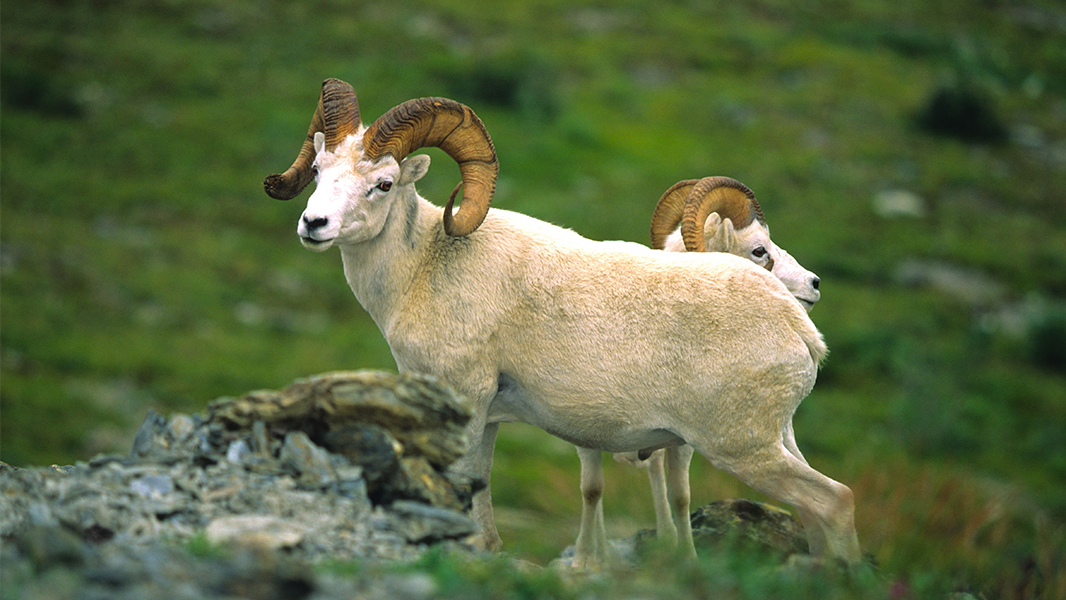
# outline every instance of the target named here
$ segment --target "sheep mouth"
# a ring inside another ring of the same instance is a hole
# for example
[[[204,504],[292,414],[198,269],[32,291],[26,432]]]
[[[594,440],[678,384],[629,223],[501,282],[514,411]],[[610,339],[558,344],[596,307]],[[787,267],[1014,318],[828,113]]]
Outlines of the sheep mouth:
[[[813,307],[815,303],[815,301],[797,297],[797,299],[801,304],[804,308],[809,309]]]
[[[327,240],[317,240],[313,238],[301,236],[300,238],[301,242],[304,247],[313,251],[320,252],[325,250],[332,246],[332,245],[336,238],[331,238]]]

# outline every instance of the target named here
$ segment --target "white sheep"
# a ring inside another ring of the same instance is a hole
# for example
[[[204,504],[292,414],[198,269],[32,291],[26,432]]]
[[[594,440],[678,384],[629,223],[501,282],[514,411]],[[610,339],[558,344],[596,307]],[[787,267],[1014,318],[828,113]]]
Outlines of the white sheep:
[[[701,179],[683,180],[673,185],[661,196],[654,210],[651,225],[652,248],[686,252],[685,241],[689,242],[692,251],[704,250],[714,252],[726,252],[748,259],[772,272],[786,287],[808,312],[820,298],[819,278],[799,264],[792,256],[772,242],[761,208],[751,189],[735,179],[724,177],[708,177]],[[581,466],[582,517],[572,564],[577,568],[598,569],[609,563],[610,558],[603,516],[602,497],[604,482],[600,450],[577,448]],[[671,503],[675,506],[678,515],[687,515],[689,510],[688,481],[671,480],[668,485],[664,468],[664,450],[658,450],[643,460],[634,452],[613,454],[616,461],[647,469],[653,497],[657,536],[668,543],[677,543],[677,528],[672,519]],[[691,460],[691,448],[681,448],[683,460]]]
[[[605,244],[519,213],[489,208],[498,169],[495,150],[481,122],[467,106],[441,98],[414,99],[393,108],[367,128],[361,125],[355,92],[346,82],[326,80],[306,139],[295,162],[284,174],[267,177],[264,188],[275,198],[292,198],[314,179],[318,182],[297,225],[303,246],[319,252],[338,245],[349,287],[382,331],[400,370],[430,373],[471,399],[474,415],[469,424],[470,450],[453,468],[490,480],[493,447],[500,423],[522,420],[578,446],[610,452],[666,450],[667,475],[688,476],[678,450],[686,443],[718,467],[769,496],[798,508],[814,554],[859,561],[851,490],[812,469],[797,451],[790,425],[796,407],[812,388],[826,347],[818,330],[778,279],[746,260],[724,253],[662,252],[631,244]],[[458,185],[443,210],[420,197],[413,186],[428,170],[429,157],[411,151],[436,145],[458,162],[465,190],[462,206],[452,215]],[[488,549],[500,548],[488,487],[474,497],[473,516],[480,526],[479,544]],[[694,556],[688,520],[679,521],[679,537]]]

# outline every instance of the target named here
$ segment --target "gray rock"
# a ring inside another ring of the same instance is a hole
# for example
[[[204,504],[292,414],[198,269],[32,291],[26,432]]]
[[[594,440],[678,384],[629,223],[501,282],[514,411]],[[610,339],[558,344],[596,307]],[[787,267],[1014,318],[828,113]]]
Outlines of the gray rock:
[[[354,423],[336,427],[322,436],[323,446],[333,452],[343,456],[353,463],[361,466],[368,481],[373,485],[389,478],[399,467],[399,460],[405,448],[385,429],[375,424]]]
[[[314,444],[303,431],[294,431],[286,434],[278,457],[282,465],[292,470],[297,476],[300,483],[305,486],[320,488],[325,487],[336,480],[336,474],[333,468],[329,454],[323,449]]]
[[[399,533],[408,541],[415,544],[432,543],[449,539],[461,539],[469,536],[477,531],[477,525],[470,517],[455,510],[409,501],[396,501],[390,508],[393,529]]]
[[[222,545],[230,544],[268,550],[296,547],[306,537],[306,529],[295,521],[270,515],[225,515],[214,520],[205,527],[205,536],[210,543]]]
[[[242,439],[231,442],[226,452],[226,460],[234,464],[240,465],[246,461],[252,452],[249,443]]]
[[[140,457],[162,454],[170,447],[166,430],[168,419],[150,409],[135,436],[130,456]]]
[[[171,416],[167,424],[168,433],[170,438],[179,442],[184,442],[197,426],[193,418],[184,415],[179,414]]]
[[[131,481],[130,487],[133,492],[149,498],[170,495],[176,490],[173,481],[170,476],[163,474],[150,474]]]

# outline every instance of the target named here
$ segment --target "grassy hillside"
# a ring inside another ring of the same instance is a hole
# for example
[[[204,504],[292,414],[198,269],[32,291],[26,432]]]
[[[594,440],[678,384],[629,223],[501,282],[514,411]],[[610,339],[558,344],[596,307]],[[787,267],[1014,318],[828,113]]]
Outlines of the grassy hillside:
[[[299,147],[322,79],[337,76],[355,85],[366,121],[408,98],[442,94],[474,107],[493,137],[502,165],[495,205],[531,214],[599,239],[646,241],[650,211],[659,195],[678,179],[729,174],[755,189],[777,242],[822,278],[823,299],[811,313],[832,349],[817,386],[795,417],[799,443],[812,465],[856,490],[860,540],[887,572],[899,573],[914,591],[970,586],[993,597],[1066,595],[1066,575],[1052,567],[1066,560],[1066,13],[1055,0],[966,2],[783,2],[582,3],[526,0],[502,5],[477,0],[412,2],[119,0],[3,4],[0,24],[0,459],[13,464],[67,463],[127,447],[145,410],[197,412],[215,397],[283,386],[296,377],[336,369],[395,367],[385,342],[344,284],[337,253],[313,254],[300,248],[293,229],[307,194],[286,204],[264,196],[261,179],[288,166]],[[506,549],[543,564],[574,539],[580,505],[573,448],[532,428],[515,425],[500,434],[493,484]],[[643,473],[608,465],[607,521],[617,536],[654,524]],[[698,459],[692,471],[694,503],[753,493]],[[432,149],[433,168],[418,186],[423,196],[442,203],[459,173],[446,156]]]

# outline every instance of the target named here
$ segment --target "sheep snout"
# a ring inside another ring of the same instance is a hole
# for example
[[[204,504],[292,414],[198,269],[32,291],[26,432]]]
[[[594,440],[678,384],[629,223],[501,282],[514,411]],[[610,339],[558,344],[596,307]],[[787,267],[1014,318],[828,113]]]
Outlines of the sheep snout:
[[[304,247],[316,251],[323,251],[331,246],[334,241],[334,237],[330,235],[328,231],[330,222],[328,218],[310,216],[305,214],[301,218],[299,223],[297,232]]]
[[[302,219],[304,225],[308,232],[313,232],[328,225],[328,219],[324,217],[310,218],[307,216],[303,216]]]

